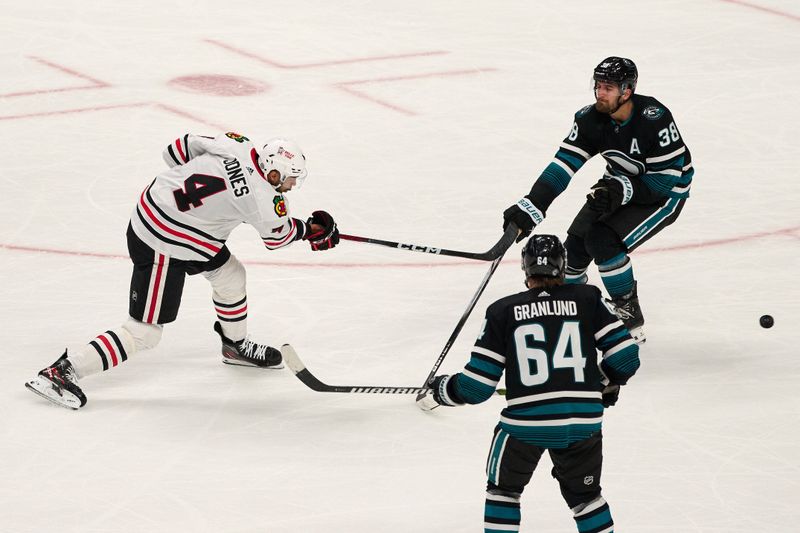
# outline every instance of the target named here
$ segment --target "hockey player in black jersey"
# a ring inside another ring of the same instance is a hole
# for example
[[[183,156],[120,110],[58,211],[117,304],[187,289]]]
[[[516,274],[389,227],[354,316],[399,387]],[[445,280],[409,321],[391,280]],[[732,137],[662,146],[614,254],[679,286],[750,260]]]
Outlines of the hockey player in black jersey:
[[[562,495],[572,511],[579,532],[613,532],[613,522],[608,505],[601,494],[602,446],[601,424],[604,409],[617,401],[620,385],[624,385],[639,367],[638,348],[625,326],[606,305],[598,288],[591,285],[565,285],[564,280],[567,253],[558,238],[551,235],[536,235],[527,242],[522,251],[522,267],[525,272],[527,290],[498,300],[488,307],[481,332],[472,349],[471,358],[462,372],[451,376],[441,375],[434,379],[431,392],[420,405],[424,408],[480,403],[491,397],[505,371],[507,407],[502,411],[491,445],[487,462],[488,479],[485,506],[485,532],[490,533],[518,531],[520,522],[520,497],[543,453],[547,450],[554,466],[551,474],[558,480]],[[598,361],[598,350],[602,351],[602,360]]]
[[[576,112],[571,131],[561,144],[553,159],[534,183],[529,193],[504,212],[504,228],[513,221],[522,231],[520,240],[545,218],[546,211],[557,196],[566,189],[574,174],[593,156],[601,154],[607,164],[604,175],[591,189],[586,201],[569,228],[565,243],[569,260],[566,271],[566,283],[586,283],[588,266],[593,260],[598,267],[603,283],[621,318],[638,342],[646,340],[642,328],[644,320],[638,299],[637,288],[629,253],[677,219],[688,196],[694,171],[689,151],[668,108],[652,97],[635,94],[638,72],[632,60],[610,56],[595,68],[592,80],[596,102]]]

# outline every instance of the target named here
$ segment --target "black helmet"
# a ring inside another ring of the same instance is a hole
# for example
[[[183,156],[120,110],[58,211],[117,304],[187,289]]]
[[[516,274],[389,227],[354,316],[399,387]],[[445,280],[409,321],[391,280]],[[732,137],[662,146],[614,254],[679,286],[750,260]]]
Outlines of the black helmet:
[[[522,257],[521,266],[527,277],[540,276],[558,278],[563,278],[566,265],[566,249],[558,238],[553,235],[539,234],[531,237],[522,249]]]
[[[593,81],[598,81],[615,83],[619,85],[621,90],[630,88],[632,93],[634,92],[638,78],[638,71],[636,66],[632,60],[619,57],[613,56],[605,59],[594,68]]]

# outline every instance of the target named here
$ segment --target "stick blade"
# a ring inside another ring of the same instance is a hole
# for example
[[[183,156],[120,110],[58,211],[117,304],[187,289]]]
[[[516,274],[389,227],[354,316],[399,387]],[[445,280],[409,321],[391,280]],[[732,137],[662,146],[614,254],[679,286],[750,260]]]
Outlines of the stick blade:
[[[289,344],[283,344],[280,349],[283,358],[286,364],[295,375],[296,375],[307,368],[300,359],[295,349]]]

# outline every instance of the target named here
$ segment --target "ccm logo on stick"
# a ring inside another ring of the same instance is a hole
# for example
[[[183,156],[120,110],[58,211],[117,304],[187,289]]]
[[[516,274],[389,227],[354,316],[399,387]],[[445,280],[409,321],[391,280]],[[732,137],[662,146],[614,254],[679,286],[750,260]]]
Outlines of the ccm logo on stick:
[[[441,250],[440,248],[427,247],[409,244],[398,243],[397,248],[429,253],[435,254],[439,254]]]

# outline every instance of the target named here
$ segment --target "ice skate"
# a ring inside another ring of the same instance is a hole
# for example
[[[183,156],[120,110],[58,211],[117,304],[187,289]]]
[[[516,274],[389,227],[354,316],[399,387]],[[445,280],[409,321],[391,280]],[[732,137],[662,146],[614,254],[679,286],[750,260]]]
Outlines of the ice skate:
[[[278,369],[283,368],[283,363],[280,351],[267,345],[255,343],[248,337],[241,341],[235,342],[225,336],[222,331],[221,324],[215,321],[214,330],[220,335],[222,342],[222,348],[223,362],[227,364],[243,366],[247,366],[263,368]]]
[[[627,328],[637,344],[642,344],[647,340],[643,330],[644,320],[642,312],[639,304],[637,292],[637,284],[635,281],[632,289],[629,293],[609,301],[615,307],[615,313]]]
[[[25,384],[28,389],[46,399],[60,406],[71,409],[76,410],[85,405],[87,401],[86,397],[78,385],[72,365],[67,358],[67,351],[52,365],[40,371],[36,377]]]

